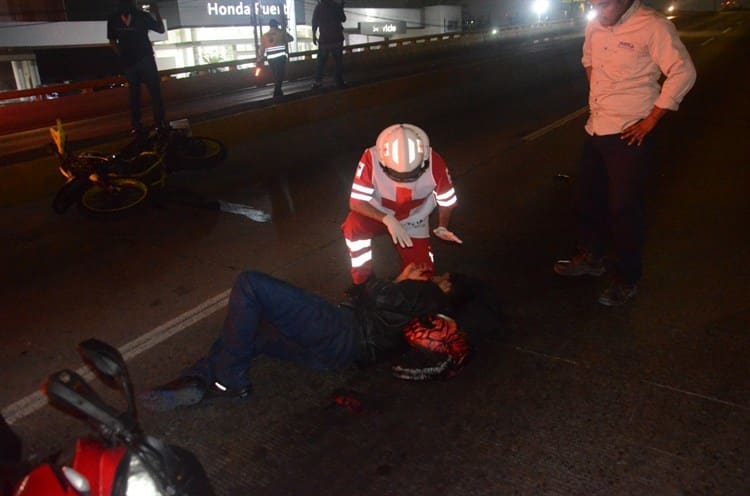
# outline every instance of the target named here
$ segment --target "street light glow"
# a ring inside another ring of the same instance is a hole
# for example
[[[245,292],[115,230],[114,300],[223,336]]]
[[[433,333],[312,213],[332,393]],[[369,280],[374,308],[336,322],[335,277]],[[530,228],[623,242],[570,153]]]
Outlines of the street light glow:
[[[537,15],[541,17],[542,15],[546,13],[549,8],[549,0],[534,0],[534,2],[532,5],[532,9]]]

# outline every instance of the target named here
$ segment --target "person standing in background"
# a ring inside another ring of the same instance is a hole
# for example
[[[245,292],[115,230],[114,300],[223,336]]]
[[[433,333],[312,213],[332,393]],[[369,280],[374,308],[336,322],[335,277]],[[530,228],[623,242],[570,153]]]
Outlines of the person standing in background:
[[[139,137],[143,135],[143,128],[141,123],[140,92],[142,83],[146,85],[150,96],[154,121],[156,128],[166,128],[165,113],[160,87],[160,79],[148,31],[165,33],[165,27],[158,6],[155,2],[150,4],[147,12],[138,8],[135,0],[120,0],[117,8],[110,17],[107,24],[107,37],[113,50],[118,56],[125,76],[128,82],[132,132]]]
[[[273,19],[269,22],[269,30],[262,35],[257,61],[258,66],[262,65],[265,56],[271,69],[274,81],[274,89],[273,98],[279,98],[283,96],[282,85],[284,79],[287,60],[287,44],[295,39],[291,35],[281,28],[277,20]]]
[[[343,4],[337,4],[332,0],[320,0],[313,11],[312,24],[312,30],[313,44],[318,45],[318,60],[315,81],[312,88],[321,87],[328,56],[332,56],[335,63],[335,70],[334,75],[336,83],[339,88],[345,88],[346,84],[343,78],[343,43],[344,39],[342,23],[347,20],[343,8]],[[318,38],[317,31],[321,32]]]

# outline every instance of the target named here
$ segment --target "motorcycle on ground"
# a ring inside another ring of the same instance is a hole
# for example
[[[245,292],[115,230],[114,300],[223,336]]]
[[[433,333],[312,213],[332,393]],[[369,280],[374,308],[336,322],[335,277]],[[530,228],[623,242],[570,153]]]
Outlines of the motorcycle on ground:
[[[60,119],[55,127],[49,129],[54,145],[54,151],[59,160],[58,169],[66,181],[53,199],[53,209],[60,215],[76,202],[84,211],[94,215],[105,216],[122,212],[142,204],[150,193],[163,188],[169,174],[176,171],[213,167],[225,159],[227,152],[225,145],[216,139],[206,137],[190,136],[187,129],[181,128],[154,129],[146,136],[132,140],[118,152],[112,154],[95,151],[72,152],[68,149],[67,136]]]
[[[90,339],[79,344],[78,350],[84,360],[106,384],[120,391],[127,403],[127,410],[120,411],[104,401],[84,379],[74,371],[65,369],[50,375],[43,389],[52,404],[87,422],[97,434],[96,438],[77,439],[74,457],[70,466],[46,462],[31,470],[16,486],[13,496],[213,496],[214,492],[198,459],[189,451],[164,442],[143,432],[138,421],[133,388],[126,365],[118,350],[100,340]]]

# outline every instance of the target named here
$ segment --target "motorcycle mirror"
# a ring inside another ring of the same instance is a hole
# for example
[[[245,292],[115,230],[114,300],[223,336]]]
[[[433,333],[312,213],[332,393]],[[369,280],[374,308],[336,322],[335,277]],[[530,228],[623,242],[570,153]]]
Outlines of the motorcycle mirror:
[[[44,392],[53,403],[64,408],[71,409],[89,419],[93,420],[116,435],[127,431],[125,426],[119,417],[119,413],[104,402],[101,398],[80,375],[73,371],[65,369],[49,376],[44,388]]]
[[[79,354],[98,371],[112,379],[120,380],[121,376],[126,375],[126,368],[124,360],[118,350],[110,345],[94,338],[81,342],[78,346]]]
[[[128,412],[134,420],[137,415],[135,405],[135,399],[134,392],[125,361],[119,351],[112,346],[95,338],[91,338],[78,344],[78,350],[84,361],[110,381],[118,381],[119,385],[126,397],[128,404]]]

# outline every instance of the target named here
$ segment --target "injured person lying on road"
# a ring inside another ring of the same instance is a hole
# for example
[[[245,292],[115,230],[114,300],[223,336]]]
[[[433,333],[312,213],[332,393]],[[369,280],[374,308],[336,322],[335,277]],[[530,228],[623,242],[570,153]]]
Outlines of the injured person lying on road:
[[[405,352],[392,367],[393,375],[401,379],[420,380],[452,377],[464,366],[471,352],[467,337],[452,317],[476,300],[478,284],[471,277],[450,273],[429,277],[422,266],[411,263],[392,281],[372,277],[358,296],[336,305],[313,293],[261,272],[245,271],[237,277],[230,294],[228,311],[219,336],[205,356],[182,372],[179,378],[140,395],[144,407],[153,411],[164,411],[197,404],[207,399],[222,398],[249,398],[252,389],[248,370],[251,360],[260,354],[290,361],[320,371],[341,369],[355,363],[361,366],[371,365]],[[493,304],[482,325],[493,333],[500,329],[499,304]]]

